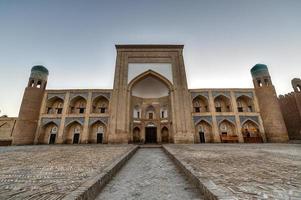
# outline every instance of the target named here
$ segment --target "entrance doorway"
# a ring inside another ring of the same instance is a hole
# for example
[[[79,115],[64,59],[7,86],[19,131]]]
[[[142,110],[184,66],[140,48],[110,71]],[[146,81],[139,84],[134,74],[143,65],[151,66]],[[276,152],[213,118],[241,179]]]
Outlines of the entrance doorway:
[[[103,134],[102,133],[98,133],[97,136],[97,144],[103,143]]]
[[[73,144],[78,144],[79,142],[79,138],[80,134],[76,133],[77,134],[74,134],[73,140]]]
[[[205,143],[205,139],[204,132],[199,132],[200,142],[201,143]]]
[[[52,134],[50,135],[49,144],[55,144],[56,134]]]
[[[157,143],[157,128],[155,127],[146,127],[145,130],[145,143]]]

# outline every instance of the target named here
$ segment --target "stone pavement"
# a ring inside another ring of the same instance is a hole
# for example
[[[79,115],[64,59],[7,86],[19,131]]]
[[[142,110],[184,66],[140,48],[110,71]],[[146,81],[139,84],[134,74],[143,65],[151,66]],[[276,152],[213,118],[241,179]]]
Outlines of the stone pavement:
[[[81,184],[90,178],[99,173],[116,159],[121,156],[126,152],[131,149],[132,145],[36,145],[34,146],[20,146],[0,147],[0,199],[61,199],[69,193],[77,188]]]
[[[178,159],[191,167],[199,175],[198,178],[208,178],[222,188],[231,193],[239,199],[281,199],[294,200],[301,199],[301,144],[196,144],[194,145],[165,145],[166,148]]]
[[[187,180],[186,176],[179,171],[171,160],[166,155],[161,148],[141,148],[116,175],[103,190],[97,198],[99,200],[127,200],[134,199],[145,200],[170,199],[175,200],[202,199],[201,195],[198,189]]]

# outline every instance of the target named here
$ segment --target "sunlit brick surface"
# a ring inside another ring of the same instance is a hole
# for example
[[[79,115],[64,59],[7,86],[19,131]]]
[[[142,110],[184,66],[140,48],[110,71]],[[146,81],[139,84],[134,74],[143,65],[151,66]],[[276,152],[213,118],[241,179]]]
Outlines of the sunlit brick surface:
[[[43,146],[28,146],[6,147],[0,147],[0,199],[61,199],[69,193],[74,190],[84,182],[95,175],[100,173],[101,171],[115,160],[120,157],[132,147],[131,145],[53,145]]]
[[[301,144],[214,144],[202,145],[167,145],[168,150],[192,169],[197,172],[199,179],[210,179],[217,185],[227,190],[239,199],[301,199]]]

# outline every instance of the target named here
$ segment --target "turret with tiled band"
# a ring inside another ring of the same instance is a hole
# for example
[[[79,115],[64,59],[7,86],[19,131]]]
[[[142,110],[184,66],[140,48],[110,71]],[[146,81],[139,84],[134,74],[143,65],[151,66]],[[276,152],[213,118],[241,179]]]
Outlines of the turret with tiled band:
[[[47,83],[48,76],[49,72],[43,65],[37,65],[32,67],[30,76],[27,87],[25,89],[20,109],[19,114],[18,120],[17,120],[15,128],[13,132],[13,144],[17,145],[34,144],[34,138],[36,131],[38,123],[40,110],[43,97]]]
[[[288,135],[284,120],[281,112],[279,103],[277,97],[277,95],[270,76],[267,65],[261,64],[256,64],[251,70],[254,86],[255,92],[259,103],[260,111],[264,126],[267,140],[269,142],[288,142]]]

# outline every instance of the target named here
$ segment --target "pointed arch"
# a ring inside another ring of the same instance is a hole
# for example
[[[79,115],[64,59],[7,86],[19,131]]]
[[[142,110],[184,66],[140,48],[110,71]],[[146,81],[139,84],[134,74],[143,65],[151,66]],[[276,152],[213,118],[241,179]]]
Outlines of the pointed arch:
[[[202,119],[195,125],[196,131],[196,137],[195,137],[197,142],[199,143],[203,143],[212,142],[214,141],[214,135],[213,137],[212,127],[211,123],[210,123],[204,119]]]
[[[92,123],[89,127],[89,132],[88,143],[103,143],[105,142],[106,134],[107,127],[105,123],[104,123],[100,120],[96,120],[96,121]]]
[[[259,127],[260,126],[259,123],[254,120],[250,118],[247,118],[241,122],[242,125],[246,123],[248,121],[249,121],[255,124]]]
[[[47,100],[45,113],[48,114],[62,114],[63,107],[64,103],[64,99],[56,95],[52,97]]]
[[[56,139],[58,134],[58,125],[52,121],[49,121],[49,122],[43,125],[40,131],[40,133],[38,139],[38,143],[41,144],[54,144],[56,143]]]
[[[133,130],[133,143],[140,143],[142,141],[141,138],[141,131],[139,127],[135,127]]]
[[[84,96],[78,95],[74,97],[70,100],[69,107],[69,113],[72,114],[81,114],[85,113],[86,109],[87,102],[86,98],[82,97]]]
[[[144,72],[137,76],[133,79],[132,79],[128,85],[128,91],[131,91],[132,87],[137,83],[143,79],[149,76],[150,76],[160,81],[166,85],[169,89],[171,92],[173,89],[173,84],[166,78],[160,74],[152,70],[148,70]]]
[[[71,120],[65,124],[65,128],[69,126],[71,124],[75,123],[75,122],[83,126],[83,122],[82,122],[78,119],[73,119]]]
[[[163,126],[161,130],[161,142],[164,143],[169,143],[169,129],[165,126]]]
[[[198,95],[194,97],[192,102],[193,106],[194,112],[209,112],[209,105],[208,98],[202,95]]]
[[[221,94],[217,96],[214,99],[215,108],[216,110],[214,111],[219,112],[230,112],[232,111],[231,100],[231,99],[223,94]]]
[[[244,140],[244,142],[249,143],[259,143],[263,142],[263,140],[260,132],[259,125],[251,119],[247,119],[242,123],[241,127]]]
[[[223,134],[223,131],[227,132],[228,135],[229,133],[233,135],[235,134],[236,136],[236,124],[231,121],[227,119],[222,119],[224,120],[221,120],[218,124],[219,129],[221,134]],[[224,124],[224,128],[223,126]],[[229,132],[230,131],[232,132]]]
[[[218,126],[219,132],[221,139],[222,142],[238,142],[238,137],[236,128],[236,124],[227,119],[223,119],[219,124]]]
[[[254,105],[253,98],[250,97],[244,94],[241,95],[236,98],[238,112],[253,112],[254,108]]]
[[[64,135],[63,140],[64,138],[64,143],[70,144],[74,143],[75,144],[80,143],[80,139],[82,134],[83,129],[83,125],[77,120],[72,120],[74,121],[69,121],[71,122],[67,125],[66,126],[64,131]]]
[[[107,113],[108,111],[109,103],[109,99],[103,95],[99,95],[93,99],[92,104],[92,113]]]
[[[146,108],[145,113],[146,116],[144,117],[147,119],[152,119],[150,120],[155,119],[156,119],[156,110],[153,105],[150,105]]]

